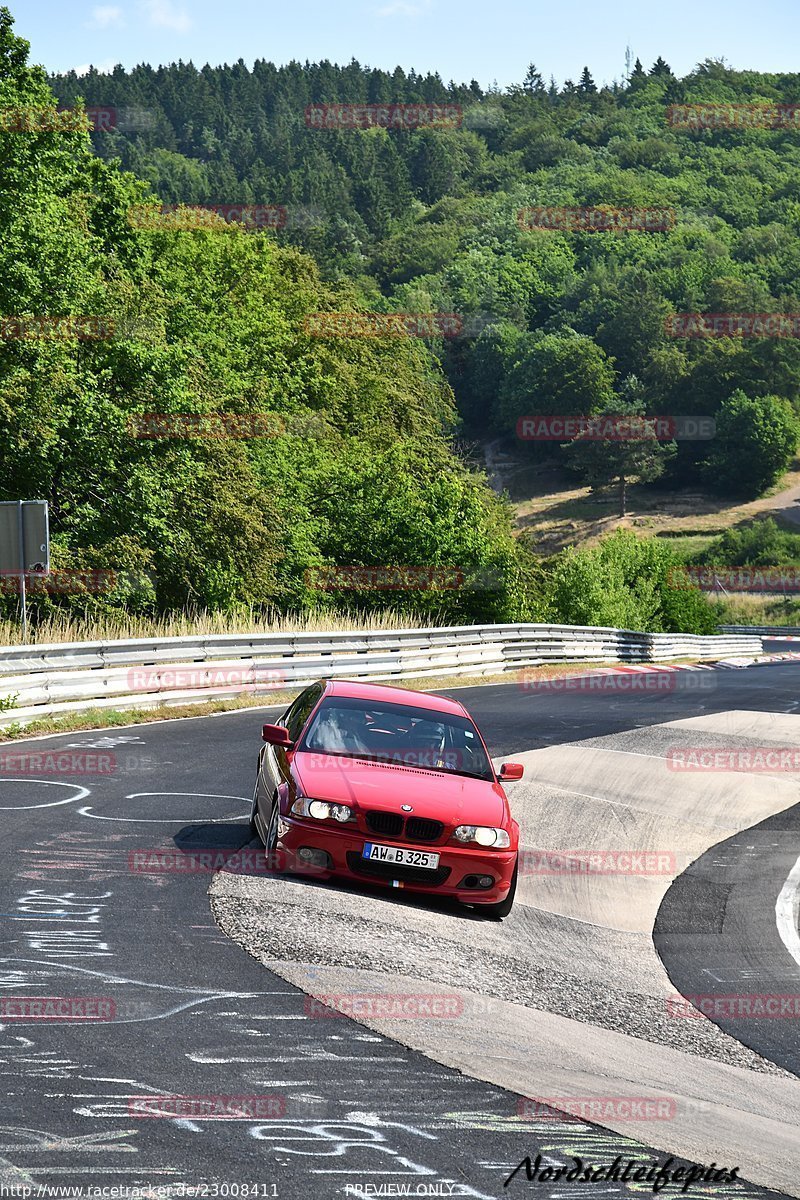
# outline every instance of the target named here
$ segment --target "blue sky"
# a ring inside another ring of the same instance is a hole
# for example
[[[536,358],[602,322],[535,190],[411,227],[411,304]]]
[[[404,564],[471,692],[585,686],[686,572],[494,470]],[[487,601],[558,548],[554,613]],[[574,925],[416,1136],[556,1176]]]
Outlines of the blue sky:
[[[371,66],[438,71],[444,79],[505,86],[521,80],[532,59],[546,78],[576,78],[586,63],[599,84],[623,77],[626,43],[648,68],[660,53],[678,74],[684,74],[705,57],[725,58],[733,67],[770,71],[798,71],[797,48],[800,43],[800,7],[795,0],[730,0],[725,4],[702,4],[695,0],[667,0],[660,4],[638,0],[554,2],[528,0],[324,0],[104,0],[3,0],[15,14],[17,32],[31,42],[32,58],[50,70],[85,69],[89,62],[106,71],[118,62],[128,68],[141,61],[157,65],[182,59],[199,65],[265,58],[281,64],[291,59],[348,62],[353,57]]]

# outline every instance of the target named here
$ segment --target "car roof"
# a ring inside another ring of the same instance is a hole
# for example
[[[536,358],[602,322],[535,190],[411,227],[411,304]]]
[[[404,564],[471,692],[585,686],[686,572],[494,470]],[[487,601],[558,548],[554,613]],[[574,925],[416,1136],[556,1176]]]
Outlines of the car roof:
[[[393,686],[342,680],[327,681],[326,695],[334,695],[351,698],[357,698],[375,702],[406,704],[434,711],[462,715],[466,714],[466,710],[459,702],[446,697]]]

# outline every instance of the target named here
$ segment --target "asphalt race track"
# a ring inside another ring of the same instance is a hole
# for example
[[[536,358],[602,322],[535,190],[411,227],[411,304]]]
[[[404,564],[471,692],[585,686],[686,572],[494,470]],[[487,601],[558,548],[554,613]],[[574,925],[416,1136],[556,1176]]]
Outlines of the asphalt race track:
[[[654,849],[674,854],[673,869],[653,874],[584,876],[525,873],[513,915],[500,925],[434,901],[423,904],[380,892],[267,876],[231,865],[219,873],[138,869],[136,853],[150,848],[227,854],[250,843],[246,824],[262,714],[254,711],[7,744],[3,754],[59,750],[72,756],[0,774],[3,867],[0,1056],[5,1102],[0,1130],[0,1185],[148,1185],[179,1197],[185,1185],[200,1185],[199,1195],[227,1195],[221,1186],[247,1185],[251,1195],[320,1198],[372,1194],[503,1196],[530,1192],[522,1171],[506,1190],[502,1182],[527,1153],[553,1165],[668,1156],[740,1168],[741,1184],[692,1186],[688,1195],[800,1195],[800,1097],[797,1020],[723,1022],[670,1016],[668,997],[720,991],[707,972],[724,981],[727,992],[800,994],[800,969],[776,931],[775,904],[800,853],[795,775],[667,772],[663,757],[673,746],[798,746],[800,663],[676,673],[675,689],[646,692],[525,692],[515,683],[460,690],[496,757],[522,758],[527,777],[509,793],[528,849]],[[459,1019],[348,1019],[310,1003],[307,996],[349,992],[458,996]],[[599,1125],[563,1117],[533,1101],[565,1097],[660,1099],[659,1119],[617,1117]],[[113,1019],[75,1023],[14,1015],[8,999],[40,997],[100,998],[95,1011]],[[580,1199],[652,1189],[643,1183],[537,1184],[536,1195]],[[207,1116],[192,1097],[225,1099],[223,1115]]]

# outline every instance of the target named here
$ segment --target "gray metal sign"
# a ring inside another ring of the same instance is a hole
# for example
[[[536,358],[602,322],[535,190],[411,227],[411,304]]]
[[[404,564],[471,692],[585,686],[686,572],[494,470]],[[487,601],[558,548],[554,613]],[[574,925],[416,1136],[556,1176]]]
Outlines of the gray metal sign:
[[[0,575],[21,574],[30,572],[49,573],[49,526],[47,501],[12,501],[0,502]]]
[[[20,606],[23,642],[27,642],[28,628],[26,592],[26,575],[33,572],[44,574],[49,572],[49,535],[48,502],[35,500],[31,501],[10,501],[0,502],[0,578],[10,575],[18,576],[20,592]]]

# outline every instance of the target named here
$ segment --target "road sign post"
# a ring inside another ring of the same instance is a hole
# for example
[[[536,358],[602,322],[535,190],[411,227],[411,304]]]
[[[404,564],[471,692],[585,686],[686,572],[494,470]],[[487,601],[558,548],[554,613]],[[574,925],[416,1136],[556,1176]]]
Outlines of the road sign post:
[[[20,604],[23,642],[27,642],[27,611],[26,576],[30,571],[45,574],[49,573],[49,518],[47,501],[18,501],[0,502],[0,576],[18,576],[20,583]]]

